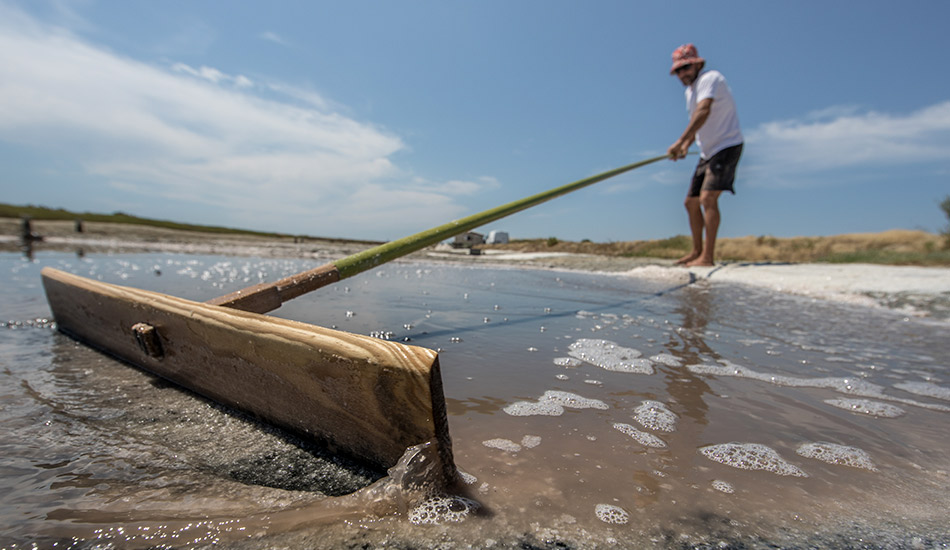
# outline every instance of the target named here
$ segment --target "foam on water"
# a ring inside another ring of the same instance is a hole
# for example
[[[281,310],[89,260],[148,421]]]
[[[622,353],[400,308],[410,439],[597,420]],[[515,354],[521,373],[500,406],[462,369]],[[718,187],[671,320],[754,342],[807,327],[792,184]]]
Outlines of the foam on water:
[[[569,367],[577,367],[582,365],[584,361],[571,357],[558,357],[552,360],[555,365]]]
[[[495,438],[489,440],[483,441],[482,444],[487,447],[501,450],[507,452],[518,452],[522,449],[521,445],[508,439],[500,438]]]
[[[721,480],[714,480],[710,483],[714,489],[721,492],[729,494],[733,494],[735,491],[733,486],[729,483],[725,481]]]
[[[558,416],[563,415],[565,407],[579,409],[596,409],[605,410],[609,408],[607,404],[600,400],[586,398],[573,393],[554,390],[548,390],[541,396],[537,402],[520,401],[504,407],[503,412],[513,416],[530,416],[535,415]]]
[[[569,347],[569,355],[588,363],[610,371],[641,374],[654,374],[653,361],[642,358],[642,353],[635,349],[623,347],[611,341],[599,339],[589,339],[583,338],[575,341]]]
[[[896,388],[917,395],[935,398],[945,400],[950,400],[950,388],[943,387],[927,382],[904,382],[893,385]]]
[[[461,522],[478,510],[480,506],[476,501],[458,496],[435,496],[427,499],[411,510],[408,515],[409,522],[417,525],[453,523]]]
[[[607,504],[597,504],[595,507],[595,514],[602,522],[613,524],[625,524],[629,522],[630,514],[618,506]]]
[[[678,418],[676,414],[669,410],[664,403],[653,400],[644,400],[634,411],[634,419],[644,427],[649,429],[667,432],[671,432],[675,431],[676,423]]]
[[[752,379],[770,383],[775,385],[802,388],[820,388],[829,389],[845,394],[876,398],[943,412],[950,412],[950,407],[944,405],[921,402],[887,395],[884,387],[855,377],[828,377],[800,378],[759,372],[727,361],[725,365],[711,365],[707,364],[691,365],[687,367],[692,373]],[[940,397],[944,388],[929,383],[901,383],[894,386],[907,391],[908,387],[919,392],[930,392],[927,396]]]
[[[750,443],[726,443],[699,448],[700,452],[709,459],[736,468],[750,470],[762,470],[785,476],[808,477],[806,473],[796,466],[786,461],[773,449],[762,444]]]
[[[666,443],[661,439],[653,434],[641,431],[629,424],[621,423],[614,423],[613,427],[617,430],[631,437],[639,443],[645,446],[650,447],[659,448],[666,447]]]
[[[678,367],[682,365],[682,361],[675,356],[667,353],[661,353],[650,357],[650,361],[672,367]]]
[[[843,445],[825,442],[818,442],[801,445],[796,451],[798,455],[808,458],[813,458],[831,464],[848,466],[856,468],[860,468],[872,471],[878,471],[878,470],[867,453],[860,449]]]
[[[897,406],[866,399],[854,399],[840,398],[838,399],[829,399],[824,402],[835,407],[850,411],[855,413],[887,418],[895,418],[904,415],[906,411]]]

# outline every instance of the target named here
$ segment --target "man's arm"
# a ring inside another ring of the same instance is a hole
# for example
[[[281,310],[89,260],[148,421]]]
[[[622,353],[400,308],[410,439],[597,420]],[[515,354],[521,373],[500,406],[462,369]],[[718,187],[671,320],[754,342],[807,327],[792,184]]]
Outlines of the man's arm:
[[[713,98],[707,98],[702,100],[698,103],[688,124],[687,127],[681,136],[674,144],[669,147],[668,152],[673,160],[685,157],[691,144],[694,142],[696,133],[704,124],[708,118],[711,111],[711,106],[713,102]]]

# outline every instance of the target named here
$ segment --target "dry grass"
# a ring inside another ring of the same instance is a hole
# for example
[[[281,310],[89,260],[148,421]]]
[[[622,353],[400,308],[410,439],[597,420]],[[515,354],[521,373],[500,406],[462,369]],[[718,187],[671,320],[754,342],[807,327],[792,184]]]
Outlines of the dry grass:
[[[753,236],[719,239],[717,247],[717,260],[724,261],[828,262],[859,262],[904,265],[950,265],[950,254],[943,236],[922,231],[892,230],[879,233],[862,233],[820,237],[803,237],[781,238],[766,236]],[[678,259],[690,249],[690,239],[684,235],[668,239],[653,241],[638,241],[603,243],[560,241],[554,238],[514,241],[506,245],[493,245],[484,247],[526,251],[555,251],[612,256],[624,256]]]

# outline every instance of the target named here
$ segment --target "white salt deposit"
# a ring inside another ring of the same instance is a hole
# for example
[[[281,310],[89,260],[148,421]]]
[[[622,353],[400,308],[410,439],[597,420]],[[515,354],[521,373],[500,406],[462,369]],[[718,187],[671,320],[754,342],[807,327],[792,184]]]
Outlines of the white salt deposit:
[[[666,447],[666,443],[661,439],[653,434],[641,431],[629,424],[621,423],[614,423],[613,427],[619,431],[631,437],[643,446],[658,448]]]
[[[950,400],[950,388],[943,387],[927,382],[904,382],[893,385],[896,388],[917,395],[946,400]]]
[[[587,409],[591,408],[604,410],[610,408],[601,400],[585,398],[574,393],[552,390],[547,390],[537,402],[520,401],[504,407],[503,412],[513,416],[531,416],[535,415],[558,416],[563,414],[564,408]]]
[[[869,455],[864,451],[858,448],[825,442],[817,442],[802,445],[796,450],[797,454],[807,458],[817,459],[830,464],[841,465],[865,469],[872,471],[879,471],[874,465]]]
[[[602,522],[613,524],[625,524],[629,522],[629,514],[623,509],[617,506],[608,504],[597,504],[595,507],[595,514]]]
[[[669,410],[664,403],[652,400],[644,400],[634,411],[634,419],[644,427],[648,429],[669,432],[675,431],[676,422],[678,418],[676,414]]]
[[[850,411],[855,413],[887,418],[895,418],[905,414],[905,410],[897,406],[865,399],[854,399],[840,398],[838,399],[829,399],[824,402],[835,407]]]
[[[585,338],[576,340],[569,347],[569,355],[588,363],[610,371],[641,374],[654,374],[653,362],[647,359],[641,358],[642,353],[635,349],[623,347],[613,342],[606,340]]]
[[[521,450],[522,446],[510,440],[501,438],[496,438],[481,442],[484,446],[501,450],[507,452],[517,452]]]
[[[554,365],[569,367],[574,368],[582,365],[584,361],[571,357],[558,357],[553,360]]]
[[[711,484],[714,489],[721,492],[729,494],[733,494],[735,491],[732,485],[726,481],[720,480],[714,480]]]
[[[763,470],[785,476],[808,477],[806,473],[796,466],[786,461],[773,449],[762,444],[750,443],[726,443],[699,448],[700,452],[709,459],[735,468],[751,470]]]
[[[441,524],[449,522],[456,523],[462,521],[481,507],[475,500],[457,496],[436,496],[428,498],[410,511],[408,515],[409,521],[416,525],[435,524]]]

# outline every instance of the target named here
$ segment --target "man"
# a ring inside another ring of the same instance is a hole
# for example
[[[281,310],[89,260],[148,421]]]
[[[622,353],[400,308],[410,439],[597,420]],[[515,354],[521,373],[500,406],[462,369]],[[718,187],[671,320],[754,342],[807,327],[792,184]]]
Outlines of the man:
[[[685,202],[692,238],[692,251],[678,260],[677,264],[689,266],[714,266],[715,243],[720,221],[718,203],[719,195],[727,190],[735,194],[733,186],[736,170],[743,146],[743,139],[731,90],[722,74],[713,70],[703,70],[705,62],[693,44],[685,44],[672,53],[673,63],[670,75],[675,74],[686,88],[685,92],[689,121],[681,137],[669,147],[668,153],[673,161],[685,157],[691,144],[695,141],[700,149],[700,157]]]

